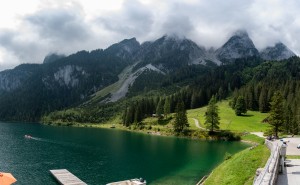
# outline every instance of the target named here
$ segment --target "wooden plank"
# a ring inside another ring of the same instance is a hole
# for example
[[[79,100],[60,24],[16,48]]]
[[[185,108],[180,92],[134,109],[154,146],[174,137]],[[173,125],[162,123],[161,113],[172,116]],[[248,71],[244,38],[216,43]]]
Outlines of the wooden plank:
[[[59,169],[57,170],[50,170],[50,172],[61,185],[88,185],[85,183],[77,177],[68,171],[69,170],[63,169]]]

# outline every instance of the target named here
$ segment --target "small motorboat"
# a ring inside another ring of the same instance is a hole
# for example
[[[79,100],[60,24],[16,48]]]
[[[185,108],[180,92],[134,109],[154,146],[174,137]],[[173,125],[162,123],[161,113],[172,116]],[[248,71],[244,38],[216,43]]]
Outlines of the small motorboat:
[[[31,139],[33,137],[30,135],[25,135],[24,137],[28,139]]]
[[[107,185],[144,185],[148,184],[145,182],[147,181],[142,178],[138,179],[136,178],[134,179],[126,180],[124,181],[114,182],[106,184]]]

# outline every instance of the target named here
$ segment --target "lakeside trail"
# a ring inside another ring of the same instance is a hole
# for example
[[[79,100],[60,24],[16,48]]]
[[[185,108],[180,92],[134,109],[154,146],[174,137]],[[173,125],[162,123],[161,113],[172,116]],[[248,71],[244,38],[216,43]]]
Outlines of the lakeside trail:
[[[262,138],[266,138],[262,135],[265,133],[261,132],[250,132],[250,133]]]
[[[199,125],[199,120],[198,120],[194,118],[192,118],[194,121],[196,127],[203,130],[207,130]]]

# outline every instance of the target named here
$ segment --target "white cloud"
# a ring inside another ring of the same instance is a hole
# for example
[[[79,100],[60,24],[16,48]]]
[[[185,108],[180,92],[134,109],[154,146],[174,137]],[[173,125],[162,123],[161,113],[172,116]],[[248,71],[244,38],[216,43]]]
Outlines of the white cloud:
[[[10,0],[0,7],[0,70],[12,67],[20,63],[37,62],[42,62],[44,56],[51,52],[58,52],[68,54],[84,49],[89,50],[99,48],[105,48],[114,43],[126,38],[135,37],[142,42],[155,39],[167,33],[174,33],[185,36],[206,47],[220,47],[230,37],[231,33],[238,29],[246,29],[253,40],[255,45],[260,49],[280,40],[296,53],[300,55],[300,43],[297,39],[300,28],[300,1],[296,0],[283,1],[279,0],[251,0],[247,1],[233,0],[184,0],[120,0],[106,1],[84,0],[67,0],[63,1],[57,0],[28,0],[24,1]]]

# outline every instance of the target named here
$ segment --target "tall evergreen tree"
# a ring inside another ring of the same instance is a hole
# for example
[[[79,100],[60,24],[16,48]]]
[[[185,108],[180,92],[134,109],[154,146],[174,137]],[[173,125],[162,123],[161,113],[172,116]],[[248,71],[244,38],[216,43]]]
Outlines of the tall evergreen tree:
[[[126,106],[123,113],[122,120],[123,125],[126,125],[127,121],[127,113],[128,109],[127,106]]]
[[[143,113],[141,107],[141,105],[137,104],[136,105],[136,106],[134,114],[134,122],[137,123],[141,122],[143,118],[142,114],[143,116]]]
[[[164,107],[164,103],[162,98],[161,98],[158,103],[156,109],[156,115],[159,117],[161,117],[162,113],[163,115]]]
[[[123,113],[126,113],[124,120],[124,125],[126,126],[130,126],[134,121],[134,116],[135,112],[134,107],[132,104],[130,106],[126,108],[127,110]]]
[[[176,133],[180,133],[184,131],[184,129],[188,127],[189,126],[187,118],[187,115],[184,103],[181,99],[177,104],[176,109],[174,125],[172,126],[174,126],[174,130]]]
[[[197,92],[193,92],[191,99],[191,108],[193,109],[197,107],[198,103],[198,97],[196,93]]]
[[[164,116],[167,117],[168,117],[168,116],[170,113],[170,106],[171,102],[170,104],[170,99],[171,98],[167,97],[164,104]]]
[[[280,92],[275,92],[272,98],[271,106],[270,115],[269,123],[271,124],[273,132],[274,132],[276,137],[278,137],[278,132],[281,131],[282,127],[284,123],[284,111],[283,102],[283,98]]]
[[[219,129],[219,122],[220,118],[218,114],[218,107],[216,103],[217,103],[215,96],[211,96],[213,97],[210,99],[208,107],[207,106],[207,111],[205,115],[205,120],[206,118],[205,124],[207,128],[208,129],[213,132],[215,129]]]
[[[262,87],[259,98],[259,108],[260,112],[262,112],[263,113],[268,111],[268,101],[269,103],[268,98],[268,93],[265,87]]]
[[[254,88],[252,84],[247,88],[247,97],[246,95],[247,99],[246,97],[247,101],[247,109],[251,110],[255,110],[257,109],[255,101]]]
[[[219,101],[223,99],[225,96],[225,95],[224,91],[222,87],[220,87],[218,91],[218,99]]]
[[[245,100],[243,96],[239,96],[236,102],[235,107],[235,113],[237,116],[241,116],[241,114],[245,114],[247,111]]]

